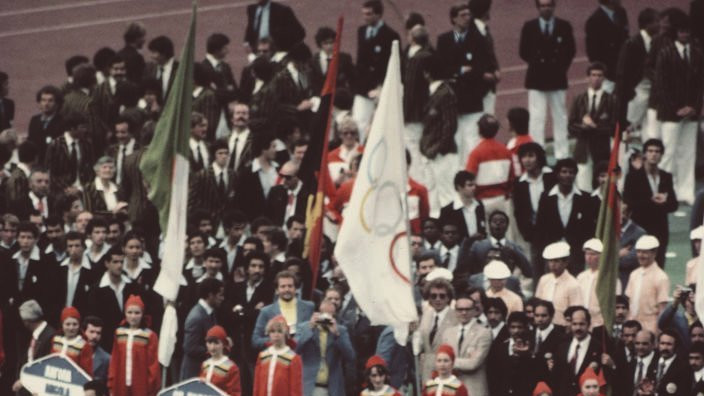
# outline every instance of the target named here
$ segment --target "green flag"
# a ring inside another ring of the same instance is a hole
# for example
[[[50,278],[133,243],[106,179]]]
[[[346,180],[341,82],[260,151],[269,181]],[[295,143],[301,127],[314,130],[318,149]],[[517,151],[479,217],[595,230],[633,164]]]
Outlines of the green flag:
[[[194,0],[192,15],[186,41],[171,89],[166,100],[166,104],[156,126],[153,140],[141,160],[140,167],[145,181],[149,187],[149,198],[158,210],[160,223],[165,245],[161,271],[153,289],[169,300],[175,301],[178,291],[184,255],[183,245],[186,235],[186,224],[189,166],[188,158],[193,86],[193,63],[197,5]]]
[[[612,331],[615,312],[615,299],[618,274],[621,226],[620,221],[619,199],[617,185],[619,175],[618,160],[620,141],[620,132],[617,124],[615,132],[614,141],[608,171],[608,181],[604,198],[601,203],[596,232],[596,237],[602,241],[603,249],[599,263],[599,269],[596,288],[596,293],[604,322],[604,326],[610,336]]]

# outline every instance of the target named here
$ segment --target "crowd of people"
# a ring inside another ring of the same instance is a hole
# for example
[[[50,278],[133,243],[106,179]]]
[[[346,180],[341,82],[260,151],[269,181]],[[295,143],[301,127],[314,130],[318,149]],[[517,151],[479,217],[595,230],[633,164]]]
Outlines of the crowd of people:
[[[527,107],[510,108],[503,127],[512,135],[507,145],[497,139],[503,116],[494,114],[501,71],[490,29],[491,0],[470,0],[449,7],[450,28],[432,44],[423,16],[412,11],[406,20],[404,39],[385,20],[382,0],[364,1],[355,57],[340,52],[333,125],[327,161],[334,188],[327,192],[321,262],[310,264],[304,256],[308,198],[315,189],[304,165],[315,118],[320,116],[320,94],[333,54],[336,30],[319,26],[314,37],[317,53],[304,44],[306,30],[290,6],[267,0],[248,5],[245,36],[248,58],[238,81],[227,59],[230,37],[215,31],[207,37],[205,59],[195,62],[189,155],[188,233],[178,300],[166,301],[152,289],[163,257],[162,230],[139,167],[180,66],[170,37],[150,37],[143,23],[128,24],[122,49],[100,48],[92,58],[73,54],[65,61],[67,80],[37,89],[37,110],[26,131],[13,130],[14,110],[7,73],[0,72],[0,363],[0,394],[29,395],[18,376],[22,366],[54,352],[68,357],[93,379],[85,385],[86,395],[153,396],[165,386],[198,376],[229,395],[396,395],[412,391],[425,395],[521,395],[598,396],[609,387],[614,395],[704,395],[704,328],[693,306],[703,229],[704,192],[695,195],[695,163],[704,88],[704,0],[692,0],[689,14],[678,8],[640,9],[634,25],[618,0],[600,0],[585,25],[587,86],[567,105],[568,72],[577,53],[572,24],[560,17],[558,0],[535,0],[536,14],[520,31],[519,55],[526,62]],[[418,322],[410,324],[408,342],[399,345],[390,326],[373,325],[360,308],[332,251],[354,184],[392,47],[394,40],[406,42],[401,54],[408,187],[406,195]],[[614,320],[603,317],[596,291],[603,244],[594,234],[607,180],[612,141],[618,129],[623,143],[619,174],[620,246]],[[670,215],[681,205],[693,205],[690,238],[694,257],[686,264],[667,257]],[[169,367],[160,366],[157,355],[159,332],[165,305],[175,306],[179,321],[178,341]],[[665,270],[666,263],[686,271],[686,284],[673,287]],[[551,125],[553,144],[546,146],[546,125]]]

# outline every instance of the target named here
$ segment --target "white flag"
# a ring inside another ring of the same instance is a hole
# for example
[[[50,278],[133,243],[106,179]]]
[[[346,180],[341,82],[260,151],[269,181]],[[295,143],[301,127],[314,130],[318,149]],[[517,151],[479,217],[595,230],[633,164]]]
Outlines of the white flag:
[[[703,239],[700,248],[699,255],[697,258],[697,263],[695,267],[696,274],[695,303],[695,311],[697,316],[700,320],[704,319],[704,241]]]
[[[394,41],[385,79],[362,159],[334,253],[347,279],[355,299],[364,313],[374,325],[393,325],[397,342],[405,345],[409,323],[418,319],[413,294],[409,232],[406,200],[408,183],[405,156],[405,146],[402,134],[404,129],[399,51],[399,43]]]

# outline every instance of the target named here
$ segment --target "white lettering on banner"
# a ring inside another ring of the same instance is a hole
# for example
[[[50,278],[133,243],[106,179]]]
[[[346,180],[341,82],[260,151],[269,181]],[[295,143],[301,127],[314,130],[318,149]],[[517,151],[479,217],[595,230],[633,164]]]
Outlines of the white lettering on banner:
[[[45,391],[47,395],[64,396],[70,396],[70,389],[58,385],[52,384],[46,384],[46,386]]]
[[[59,380],[65,382],[71,382],[72,375],[70,370],[67,370],[52,366],[45,366],[44,377]]]
[[[509,177],[509,173],[511,166],[511,161],[507,159],[502,159],[500,160],[494,160],[481,162],[478,169],[476,183],[479,186],[488,186],[506,183]]]

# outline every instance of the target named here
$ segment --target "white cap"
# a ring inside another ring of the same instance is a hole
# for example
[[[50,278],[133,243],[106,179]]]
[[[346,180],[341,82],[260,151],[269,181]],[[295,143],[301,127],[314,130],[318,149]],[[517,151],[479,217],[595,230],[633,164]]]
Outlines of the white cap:
[[[635,250],[650,250],[658,248],[660,246],[659,242],[657,238],[651,235],[642,235],[638,240],[635,245]]]
[[[510,277],[511,273],[508,267],[504,262],[497,260],[492,260],[483,268],[483,273],[486,279],[505,279]]]
[[[435,279],[445,279],[449,281],[453,281],[453,276],[452,272],[445,268],[439,267],[434,269],[426,275],[426,281],[431,281]]]
[[[690,231],[690,240],[703,239],[704,239],[704,225],[702,225],[698,227]]]
[[[583,250],[587,250],[587,249],[600,253],[602,253],[603,249],[603,245],[601,241],[597,238],[593,238],[588,240],[583,244]]]
[[[550,260],[557,259],[566,258],[570,256],[570,247],[568,243],[563,241],[559,241],[548,245],[544,248],[543,253],[543,259]]]

